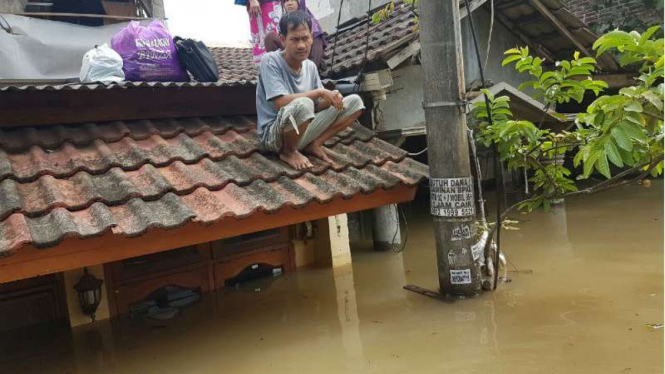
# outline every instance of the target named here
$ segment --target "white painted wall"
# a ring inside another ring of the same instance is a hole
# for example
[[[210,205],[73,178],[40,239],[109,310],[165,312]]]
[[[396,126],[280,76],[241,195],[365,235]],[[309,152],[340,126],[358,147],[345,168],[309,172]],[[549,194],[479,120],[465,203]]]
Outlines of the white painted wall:
[[[24,12],[26,3],[27,4],[28,0],[0,0],[0,13],[17,13]]]
[[[339,8],[342,0],[307,0],[307,5],[319,21],[325,32],[334,33],[337,22]],[[368,0],[343,0],[344,3],[341,12],[341,18],[340,23],[343,23],[354,17],[361,17],[366,14],[368,7]],[[376,8],[389,2],[391,0],[372,0],[372,8]]]

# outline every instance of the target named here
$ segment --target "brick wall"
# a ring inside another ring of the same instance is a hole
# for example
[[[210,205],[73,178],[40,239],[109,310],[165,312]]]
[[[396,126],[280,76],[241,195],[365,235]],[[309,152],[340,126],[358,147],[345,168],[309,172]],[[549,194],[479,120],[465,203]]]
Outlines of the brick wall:
[[[586,23],[593,31],[600,34],[618,28],[624,30],[643,30],[655,24],[663,24],[663,0],[561,0],[570,11],[582,21]]]

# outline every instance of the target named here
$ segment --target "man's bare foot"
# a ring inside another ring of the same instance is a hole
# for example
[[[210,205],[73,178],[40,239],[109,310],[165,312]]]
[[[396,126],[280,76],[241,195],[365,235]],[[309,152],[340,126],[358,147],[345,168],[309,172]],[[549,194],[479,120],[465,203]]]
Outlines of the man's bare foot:
[[[304,151],[310,154],[311,154],[327,163],[332,164],[333,164],[333,160],[327,155],[323,146],[312,143],[306,147],[305,146]]]
[[[296,150],[290,153],[280,153],[279,158],[288,164],[296,170],[301,170],[313,167],[313,166],[309,159],[300,153],[300,152]]]

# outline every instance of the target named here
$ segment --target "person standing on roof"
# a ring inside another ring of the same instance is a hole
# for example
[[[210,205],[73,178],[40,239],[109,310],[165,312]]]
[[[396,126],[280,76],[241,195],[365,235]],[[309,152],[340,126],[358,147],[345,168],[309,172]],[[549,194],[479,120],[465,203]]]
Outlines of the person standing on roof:
[[[282,10],[284,14],[298,10],[300,10],[308,14],[312,21],[312,28],[313,42],[309,58],[311,60],[315,63],[319,71],[322,72],[326,69],[324,58],[325,49],[327,45],[326,35],[323,31],[318,21],[307,7],[306,4],[306,0],[280,0],[281,2]],[[278,30],[267,34],[265,40],[265,48],[267,52],[270,52],[285,48],[284,47],[280,39]]]
[[[258,64],[266,51],[265,46],[265,36],[270,33],[278,31],[278,26],[282,13],[282,8],[280,5],[280,0],[235,0],[235,4],[246,6],[250,20],[250,30],[253,47],[253,61]]]
[[[299,10],[285,14],[280,21],[280,38],[285,50],[266,53],[261,60],[256,95],[257,117],[257,132],[262,150],[278,153],[280,158],[296,170],[302,170],[313,166],[311,161],[301,152],[311,155],[329,164],[333,163],[323,147],[324,142],[354,122],[362,114],[364,107],[362,100],[357,94],[344,97],[337,91],[331,91],[323,88],[316,66],[308,57],[313,43],[311,18],[304,12]]]

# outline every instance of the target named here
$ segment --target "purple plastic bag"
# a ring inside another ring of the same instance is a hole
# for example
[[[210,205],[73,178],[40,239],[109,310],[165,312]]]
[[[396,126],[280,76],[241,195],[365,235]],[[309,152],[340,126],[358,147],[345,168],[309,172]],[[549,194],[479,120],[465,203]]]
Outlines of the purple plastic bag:
[[[138,21],[133,21],[126,27],[118,32],[111,40],[111,47],[123,58],[123,70],[128,81],[189,81],[189,76],[180,64],[172,37],[160,20],[154,20],[147,26],[141,26]]]

